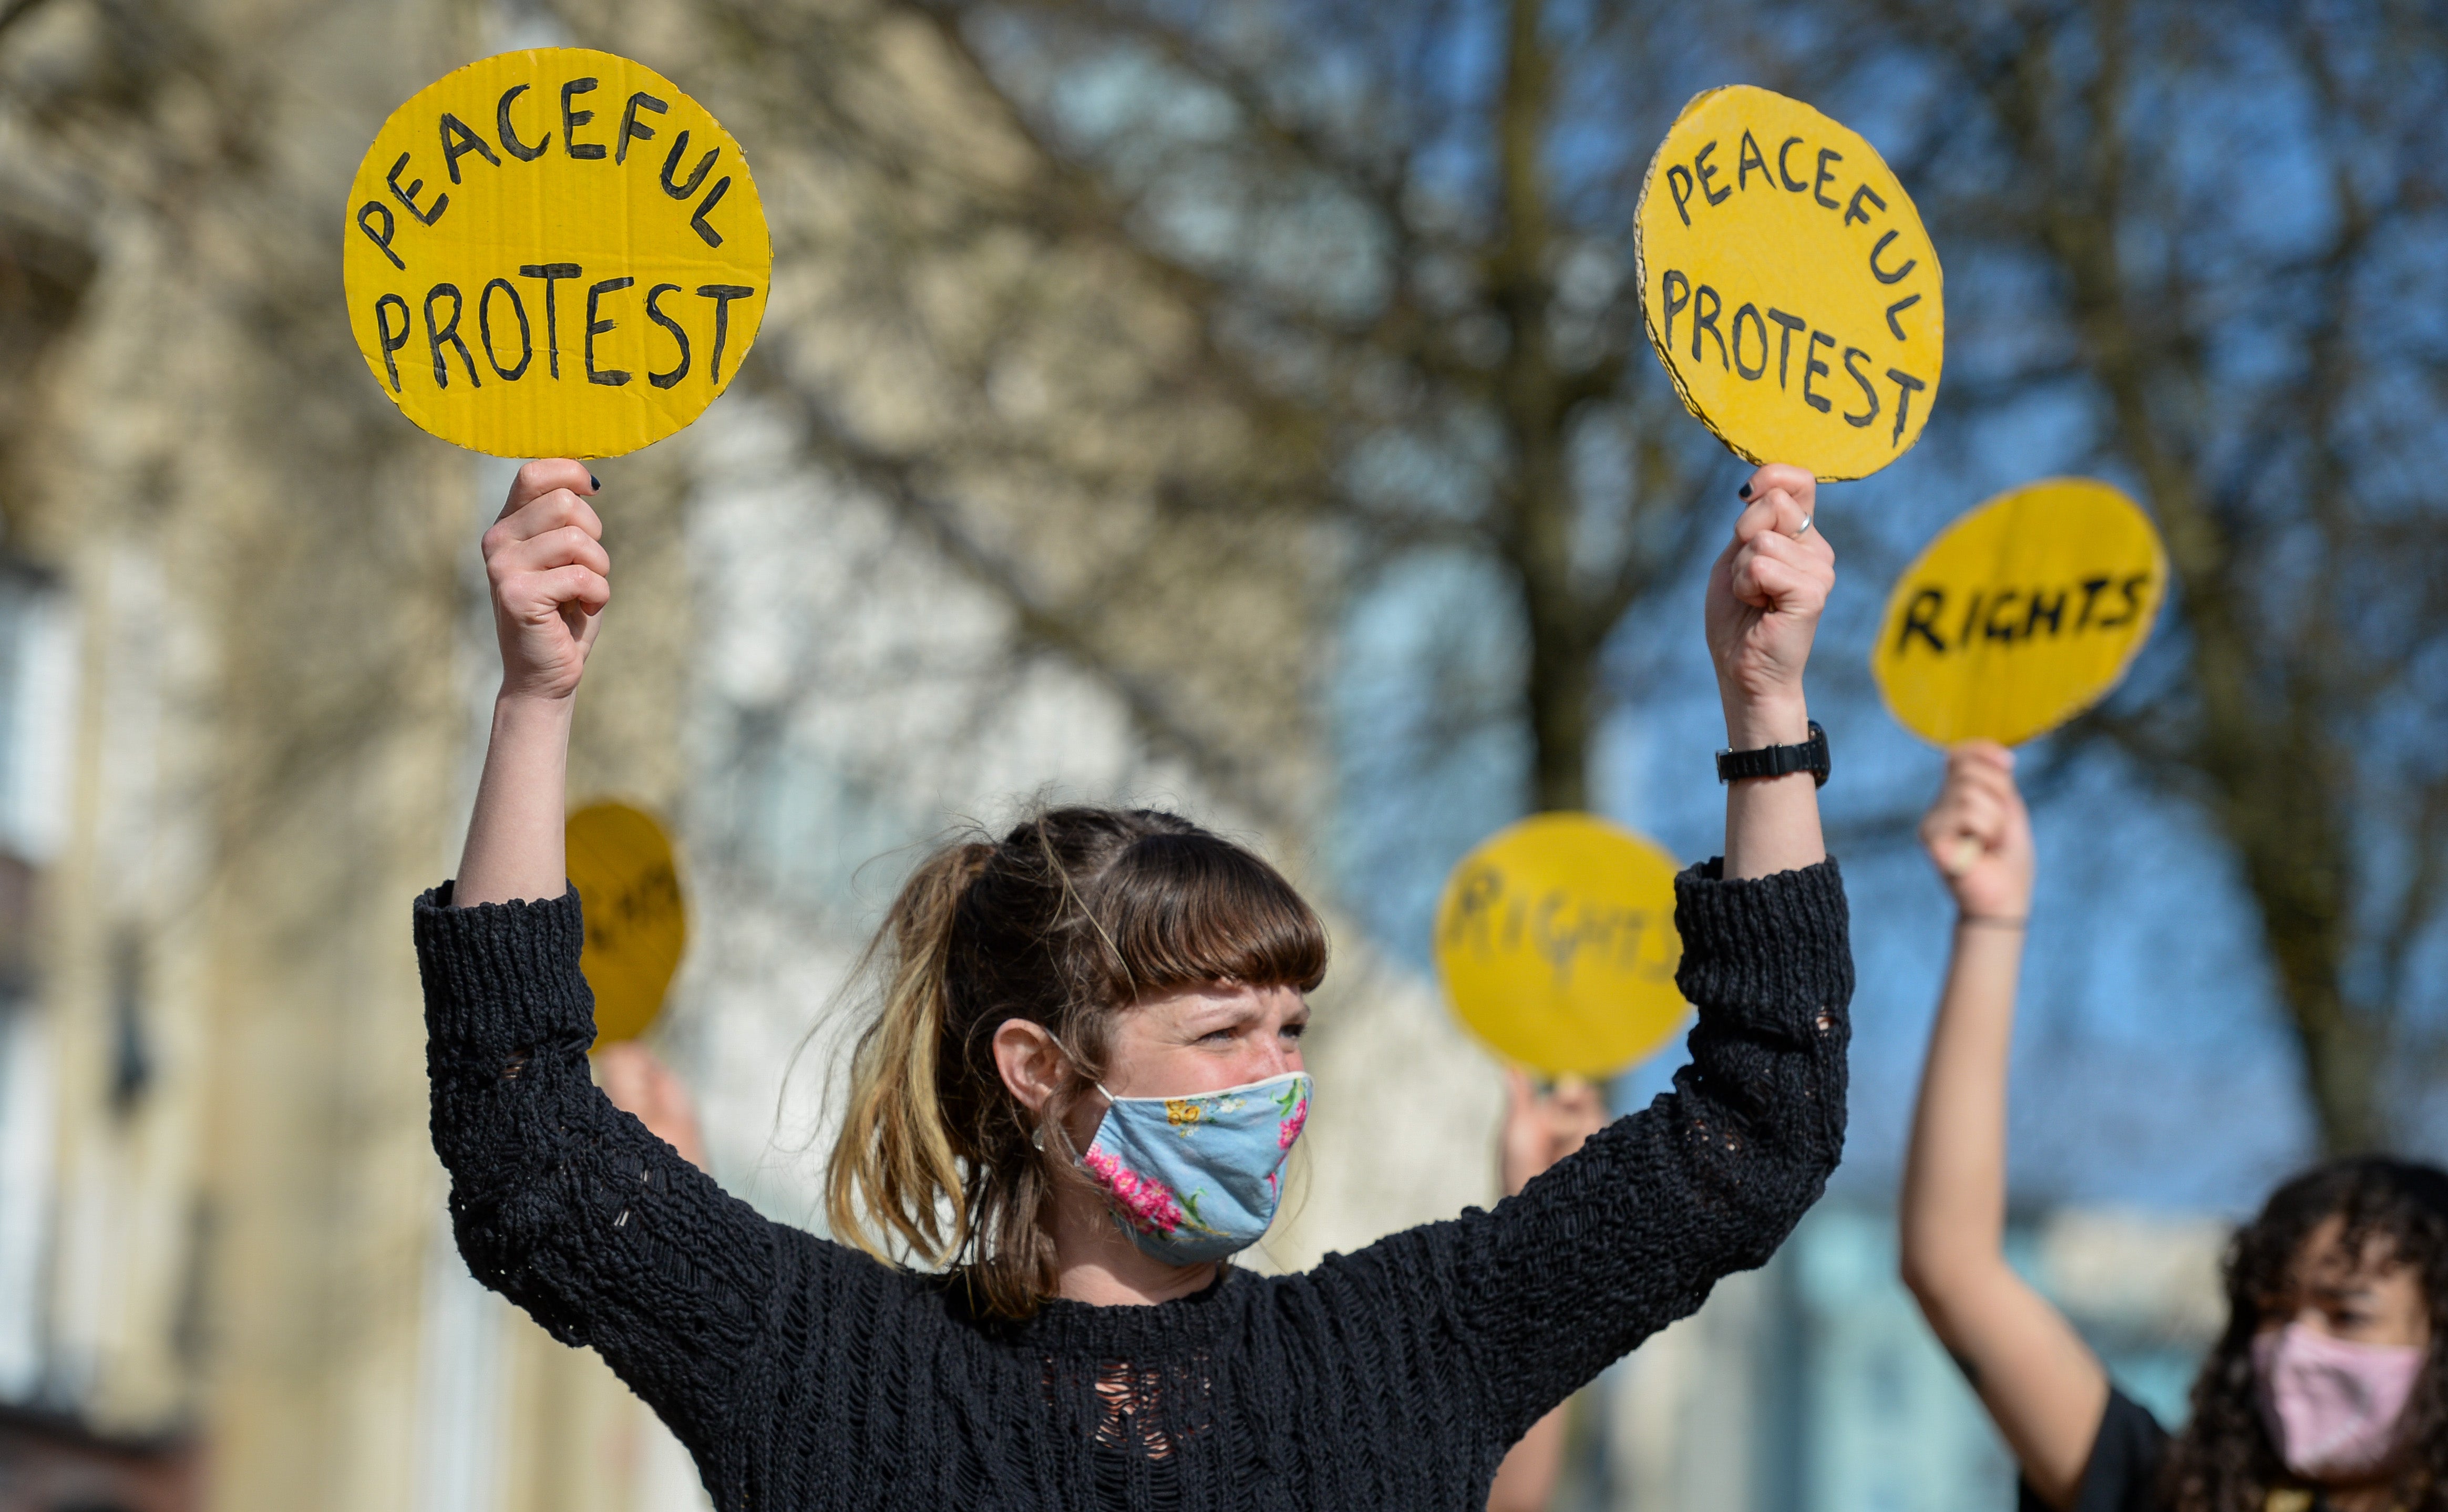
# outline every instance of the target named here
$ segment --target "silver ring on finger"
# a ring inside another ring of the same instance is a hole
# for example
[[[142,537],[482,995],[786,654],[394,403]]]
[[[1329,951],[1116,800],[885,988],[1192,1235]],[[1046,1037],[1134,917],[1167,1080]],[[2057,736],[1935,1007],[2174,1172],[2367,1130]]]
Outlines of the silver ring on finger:
[[[1807,534],[1811,530],[1814,516],[1807,515],[1793,534],[1795,539],[1799,540]]]

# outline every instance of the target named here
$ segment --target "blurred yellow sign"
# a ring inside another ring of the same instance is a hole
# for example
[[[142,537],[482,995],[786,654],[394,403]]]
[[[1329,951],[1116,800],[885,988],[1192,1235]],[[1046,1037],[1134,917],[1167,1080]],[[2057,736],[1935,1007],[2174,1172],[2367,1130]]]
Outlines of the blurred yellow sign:
[[[1873,673],[1893,717],[1914,733],[1941,745],[1977,737],[2014,745],[2045,733],[2095,702],[2116,684],[2150,636],[2163,599],[2169,569],[2162,543],[2149,517],[2119,489],[2093,479],[2050,479],[2008,490],[1959,519],[1899,578],[1888,602],[1872,660]]]
[[[1706,91],[1688,103],[1650,163],[1635,219],[1635,255],[1649,337],[1688,409],[1747,461],[1796,463],[1825,481],[1864,477],[1899,457],[1916,442],[1938,394],[1944,340],[1942,277],[1938,257],[1908,194],[1876,151],[1856,133],[1801,103],[1757,86],[1736,86]]]
[[[670,840],[653,817],[628,805],[607,801],[582,808],[567,817],[565,831],[567,875],[579,890],[585,927],[581,967],[595,996],[599,1043],[637,1038],[653,1024],[687,943],[685,907]]]
[[[492,455],[597,457],[630,452],[682,429],[723,390],[747,355],[765,309],[773,257],[760,200],[739,146],[704,108],[651,69],[613,54],[576,48],[504,53],[463,67],[418,92],[392,115],[362,161],[350,191],[344,226],[344,280],[351,326],[374,379],[413,422],[444,439]]]
[[[1459,1017],[1480,1039],[1507,1059],[1548,1074],[1609,1075],[1654,1052],[1682,1022],[1686,1008],[1673,981],[1681,946],[1673,926],[1673,863],[1665,851],[1628,832],[1585,813],[1548,813],[1528,818],[1496,833],[1463,859],[1447,880],[1438,909],[1434,951],[1441,977]]]

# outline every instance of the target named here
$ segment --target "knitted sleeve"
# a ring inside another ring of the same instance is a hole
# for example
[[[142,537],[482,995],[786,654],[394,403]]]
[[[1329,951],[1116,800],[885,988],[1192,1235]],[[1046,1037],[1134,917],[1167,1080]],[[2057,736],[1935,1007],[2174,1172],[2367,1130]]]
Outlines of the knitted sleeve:
[[[592,995],[579,968],[583,928],[575,889],[557,900],[452,908],[449,884],[417,899],[413,923],[427,1007],[432,1141],[450,1177],[449,1209],[460,1251],[476,1278],[517,1303],[561,1342],[593,1347],[694,1450],[716,1438],[779,1267],[775,1228],[612,1103],[593,1083],[585,1055],[595,1035]]]
[[[1450,1330],[1482,1390],[1482,1426],[1500,1449],[1648,1335],[1697,1309],[1720,1275],[1763,1265],[1820,1195],[1842,1152],[1852,970],[1846,901],[1834,861],[1758,880],[1724,881],[1714,861],[1678,876],[1676,923],[1683,946],[1677,984],[1698,1013],[1688,1042],[1691,1062],[1648,1109],[1619,1120],[1497,1209],[1386,1240],[1387,1281],[1411,1292],[1431,1325]]]

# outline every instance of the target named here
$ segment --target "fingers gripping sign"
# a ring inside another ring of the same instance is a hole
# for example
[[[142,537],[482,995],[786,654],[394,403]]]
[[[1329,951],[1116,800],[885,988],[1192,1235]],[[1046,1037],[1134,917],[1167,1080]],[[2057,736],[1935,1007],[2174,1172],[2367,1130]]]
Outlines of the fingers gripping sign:
[[[2018,922],[2028,914],[2035,872],[2035,852],[2028,813],[2013,778],[2014,754],[1992,741],[1968,741],[1950,749],[1941,792],[1920,825],[1920,838],[1965,918]]]
[[[583,465],[567,459],[531,462],[521,469],[498,519],[483,538],[483,548],[504,669],[504,693],[564,699],[575,691],[611,596],[609,555],[602,543],[602,524],[589,501],[597,483]]]
[[[1731,719],[1736,708],[1800,711],[1803,705],[1803,677],[1817,625],[1834,584],[1834,552],[1815,524],[1815,481],[1807,469],[1785,463],[1760,467],[1743,489],[1748,502],[1711,573],[1706,614],[1707,636]],[[1777,739],[1801,739],[1798,728]]]

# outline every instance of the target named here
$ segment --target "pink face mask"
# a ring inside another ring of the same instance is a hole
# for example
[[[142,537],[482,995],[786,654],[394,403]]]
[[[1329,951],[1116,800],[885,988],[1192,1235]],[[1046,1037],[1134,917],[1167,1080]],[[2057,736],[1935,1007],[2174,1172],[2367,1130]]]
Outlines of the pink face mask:
[[[2251,1349],[2262,1419],[2289,1471],[2312,1480],[2368,1473],[2382,1466],[2394,1446],[2396,1426],[2425,1360],[2426,1350],[2415,1346],[2377,1346],[2342,1341],[2300,1323],[2257,1335]]]

